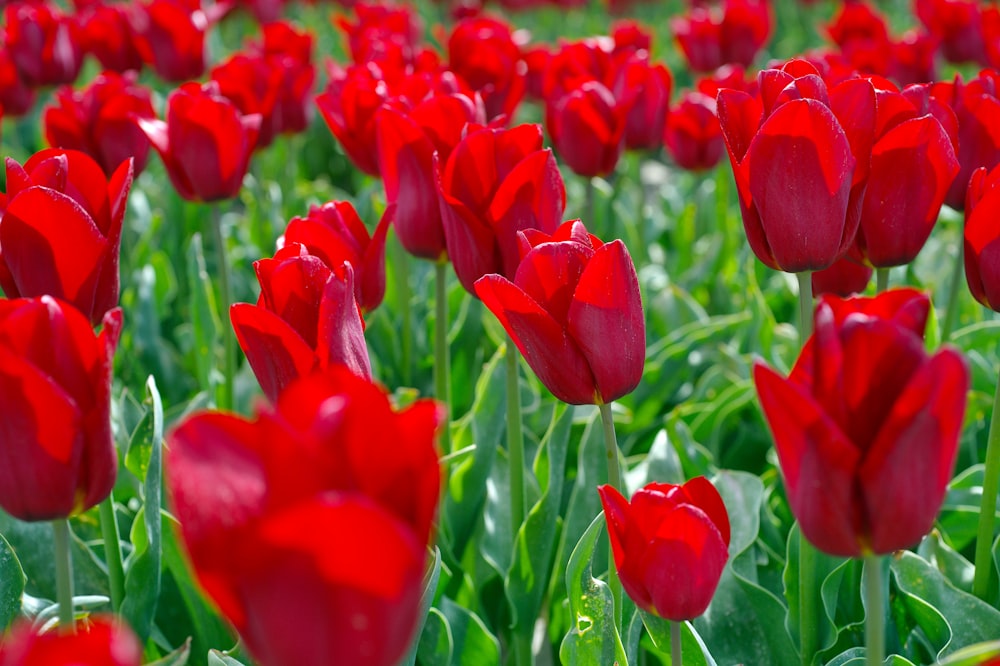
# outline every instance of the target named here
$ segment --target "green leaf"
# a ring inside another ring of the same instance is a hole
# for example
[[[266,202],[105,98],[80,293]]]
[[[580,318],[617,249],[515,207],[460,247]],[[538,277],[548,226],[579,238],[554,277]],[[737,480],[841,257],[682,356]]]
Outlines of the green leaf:
[[[844,573],[855,573],[853,569],[847,570],[839,568],[845,561],[816,550],[814,557],[816,568],[816,579],[820,587],[820,598],[824,607],[824,617],[816,617],[820,624],[818,635],[818,650],[822,652],[835,646],[840,632],[833,618],[836,614],[836,606],[843,598],[849,604],[853,594],[859,602],[860,577],[856,580],[848,576],[850,583],[842,590],[840,584],[844,579]],[[789,532],[783,578],[788,609],[787,625],[791,639],[799,644],[800,602],[799,561],[800,557],[801,531],[797,521]],[[827,598],[823,596],[824,587],[833,608],[828,607]],[[856,574],[860,576],[860,566]]]
[[[865,610],[862,601],[861,589],[863,568],[860,560],[847,558],[826,575],[822,583],[821,596],[826,617],[835,629],[831,642],[821,637],[820,652],[829,655],[838,654],[864,640]],[[794,548],[797,558],[798,524],[793,527],[796,544]],[[793,550],[790,535],[789,552]]]
[[[1000,611],[971,595],[955,588],[939,570],[917,555],[904,550],[898,558],[893,558],[891,565],[899,591],[919,599],[936,612],[947,625],[951,638],[944,643],[936,642],[935,646],[939,651],[937,657],[942,658],[968,645],[993,639],[1000,635]],[[928,612],[914,618],[933,642],[937,618]],[[922,618],[927,624],[921,624]]]
[[[865,649],[856,647],[845,651],[827,663],[826,666],[867,666],[867,661],[865,658]],[[889,655],[882,664],[885,666],[915,666],[912,662],[899,655]]]
[[[421,601],[421,618],[426,622],[431,607],[436,594],[442,566],[440,549],[435,546],[433,550],[433,556],[429,562],[425,578]],[[400,666],[413,666],[416,660],[419,643],[419,638],[423,631],[423,624],[421,624],[406,657],[400,662]]]
[[[186,666],[190,656],[191,644],[189,637],[181,646],[164,656],[152,662],[148,662],[145,666]]]
[[[515,632],[525,632],[530,635],[542,604],[542,600],[549,583],[557,541],[558,525],[565,469],[566,456],[572,424],[573,410],[561,405],[539,450],[539,462],[535,468],[548,467],[548,477],[545,491],[540,499],[530,511],[524,523],[518,531],[512,563],[505,580],[505,590],[513,611],[513,628]]]
[[[143,512],[145,529],[136,548],[139,554],[135,557],[126,573],[125,582],[125,596],[122,603],[121,612],[143,642],[149,637],[159,598],[161,585],[161,522],[160,517],[162,472],[163,408],[154,378],[150,376],[147,381],[147,398],[150,403],[152,417],[149,443],[150,455],[144,482],[144,502]]]
[[[1000,656],[1000,639],[968,646],[953,653],[947,659],[938,662],[938,666],[979,666],[990,659],[994,659]]]
[[[18,558],[5,538],[0,533],[0,634],[9,627],[20,612],[25,584],[25,576]]]
[[[438,608],[431,608],[419,640],[417,656],[422,666],[450,666],[454,650],[453,646],[454,642],[448,620]]]
[[[681,628],[681,640],[682,660],[683,664],[677,666],[717,666],[715,662],[701,638],[689,622],[683,622]],[[670,628],[670,622],[649,613],[640,610],[642,620],[656,647],[668,658],[671,654],[672,646]],[[673,666],[672,661],[668,661],[669,666]]]
[[[207,660],[208,666],[245,666],[243,663],[215,649],[208,651]]]
[[[592,562],[596,543],[603,533],[604,517],[601,513],[592,522],[571,554],[566,574],[571,626],[560,647],[560,662],[568,666],[593,664],[626,666],[627,661],[614,619],[613,600],[609,585],[592,577]]]
[[[500,644],[496,637],[491,634],[481,619],[470,611],[447,598],[442,598],[440,609],[443,615],[447,619],[453,646],[450,664],[454,666],[478,666],[500,663]]]
[[[189,307],[193,334],[193,346],[191,350],[199,386],[204,388],[217,384],[213,373],[216,367],[216,351],[221,328],[212,280],[206,267],[201,235],[196,232],[191,238],[187,251],[188,280],[191,287]]]

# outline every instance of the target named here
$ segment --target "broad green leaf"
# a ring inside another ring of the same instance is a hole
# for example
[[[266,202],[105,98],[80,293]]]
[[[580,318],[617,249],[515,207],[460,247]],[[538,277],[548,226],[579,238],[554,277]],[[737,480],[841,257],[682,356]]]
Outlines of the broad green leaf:
[[[494,461],[489,475],[485,482],[486,490],[486,498],[482,516],[483,523],[479,547],[481,556],[493,569],[498,578],[510,569],[514,546],[514,539],[511,530],[512,517],[511,510],[510,465],[505,451],[500,450]]]
[[[438,608],[431,608],[419,640],[417,656],[422,666],[451,666],[454,652],[454,642],[448,620]]]
[[[679,484],[684,483],[685,479],[679,456],[671,444],[666,431],[661,429],[656,434],[648,452],[643,455],[639,463],[626,473],[627,483],[628,488],[635,490],[653,482]]]
[[[597,541],[603,535],[604,517],[601,513],[592,522],[571,554],[566,573],[566,582],[571,620],[571,628],[564,638],[559,651],[561,663],[567,666],[594,664],[627,666],[627,661],[614,619],[614,609],[611,591],[605,582],[592,578],[592,561]]]
[[[827,662],[826,666],[867,666],[866,653],[864,648],[852,648],[839,655],[832,660]],[[883,663],[883,666],[915,666],[912,662],[901,656],[897,655],[889,655]]]
[[[681,626],[681,654],[683,664],[678,666],[717,666],[715,662],[701,638],[689,622],[683,622]],[[669,659],[672,652],[672,645],[669,621],[640,610],[642,620],[656,647]],[[666,662],[670,666],[675,666],[671,660]]]
[[[975,567],[960,553],[956,551],[943,540],[938,530],[932,530],[921,542],[916,552],[936,568],[956,587],[964,592],[971,593]],[[994,548],[994,562],[996,559],[996,552]]]
[[[446,598],[442,598],[440,610],[447,620],[453,644],[451,666],[480,666],[490,664],[499,664],[500,656],[500,644],[496,637],[491,634],[481,619],[470,611]]]
[[[566,456],[572,424],[573,410],[560,406],[539,452],[539,459],[545,458],[544,466],[548,468],[548,477],[545,491],[541,498],[530,511],[518,534],[512,563],[505,580],[505,589],[513,611],[513,628],[515,632],[526,632],[530,635],[541,607],[544,594],[548,587],[557,543],[558,524],[562,495]]]
[[[144,504],[143,511],[145,531],[139,535],[141,547],[137,546],[138,555],[132,561],[125,576],[125,595],[120,612],[129,622],[142,642],[146,641],[150,633],[160,595],[162,550],[160,513],[161,501],[162,470],[163,410],[154,378],[150,376],[147,381],[147,396],[152,416],[149,445],[150,455],[143,486]]]
[[[18,558],[5,538],[0,533],[0,634],[9,627],[20,612],[25,584],[25,576]]]
[[[433,550],[433,556],[430,560],[425,574],[424,587],[421,599],[421,612],[420,616],[426,622],[428,615],[436,594],[442,566],[440,550],[435,546]],[[422,623],[418,628],[416,635],[406,657],[400,662],[400,666],[414,666],[419,644],[419,637],[423,631]]]
[[[190,657],[191,645],[190,637],[179,647],[168,654],[152,662],[148,662],[145,666],[186,666]]]
[[[948,658],[938,662],[938,666],[979,666],[988,660],[1000,657],[1000,639],[988,642],[975,644],[952,653]]]
[[[821,653],[828,657],[840,653],[863,640],[865,612],[861,596],[862,561],[855,559],[845,559],[826,576],[822,583],[821,594],[825,616],[835,629],[832,645],[829,640],[821,641]],[[797,523],[793,528],[796,543],[799,537]],[[798,546],[790,543],[789,550],[797,550]],[[797,576],[797,562],[794,567]]]
[[[835,646],[838,636],[838,629],[834,619],[836,612],[836,605],[840,600],[842,595],[848,603],[851,595],[858,595],[858,587],[840,590],[840,584],[847,570],[838,568],[843,564],[843,560],[825,554],[813,548],[816,567],[816,585],[820,586],[817,596],[823,607],[816,610],[819,627],[817,648],[821,652]],[[800,571],[799,567],[801,540],[800,525],[796,522],[789,532],[783,578],[785,589],[785,598],[788,604],[788,617],[786,623],[791,638],[797,645],[800,640],[799,636],[800,618]],[[827,606],[828,596],[832,602],[833,608]],[[823,595],[825,587],[827,598]],[[852,578],[849,583],[856,582]],[[857,582],[860,586],[860,578]]]
[[[938,658],[946,656],[965,646],[993,639],[1000,635],[1000,611],[971,595],[957,589],[940,572],[924,559],[909,551],[903,551],[899,557],[893,559],[891,566],[898,587],[901,592],[919,599],[935,610],[946,623],[950,632],[950,640],[943,644],[934,644],[939,649]],[[926,632],[934,627],[928,621],[928,627],[921,626]]]
[[[193,336],[193,347],[191,351],[199,387],[208,388],[219,383],[214,375],[216,365],[216,352],[222,324],[219,319],[216,299],[212,280],[207,270],[201,235],[197,233],[191,237],[187,252],[188,279],[191,289],[189,306]]]
[[[938,524],[954,549],[962,550],[976,539],[981,501],[984,472],[984,466],[978,463],[957,474],[948,487],[948,491],[939,516]]]
[[[245,666],[243,663],[215,649],[208,651],[207,662],[208,666]]]

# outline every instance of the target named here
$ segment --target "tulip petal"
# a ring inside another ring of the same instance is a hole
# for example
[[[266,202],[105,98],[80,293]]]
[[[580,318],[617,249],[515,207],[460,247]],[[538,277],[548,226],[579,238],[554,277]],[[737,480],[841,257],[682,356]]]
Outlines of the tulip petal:
[[[313,349],[290,325],[277,315],[264,308],[248,304],[237,303],[230,308],[230,316],[237,339],[264,393],[273,403],[284,387],[297,378],[309,374],[318,362]]]
[[[326,367],[333,364],[343,364],[356,374],[367,379],[371,380],[371,370],[369,357],[364,335],[364,326],[354,294],[354,274],[350,264],[344,264],[345,276],[344,281],[333,275],[326,282],[318,309],[317,356],[321,366]]]

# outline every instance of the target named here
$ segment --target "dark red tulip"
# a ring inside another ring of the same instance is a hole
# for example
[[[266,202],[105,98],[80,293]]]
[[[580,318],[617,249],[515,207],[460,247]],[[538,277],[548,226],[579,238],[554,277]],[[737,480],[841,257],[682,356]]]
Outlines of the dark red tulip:
[[[571,404],[599,404],[611,402],[631,392],[641,379],[645,355],[645,331],[641,300],[635,268],[624,244],[618,240],[605,244],[588,233],[583,224],[577,220],[564,223],[552,236],[536,230],[521,231],[522,259],[512,280],[496,274],[487,275],[475,283],[476,294],[499,320],[539,379],[558,399]]]
[[[511,27],[501,20],[485,16],[479,16],[458,22],[453,29],[447,42],[449,68],[482,97],[487,119],[492,119],[502,115],[512,117],[525,93],[526,84],[525,80],[526,66],[522,60],[519,43]]]
[[[635,54],[622,65],[615,93],[616,99],[627,100],[630,107],[626,120],[625,139],[625,148],[632,150],[650,150],[661,146],[673,83],[671,74],[664,65],[651,63],[645,54]]]
[[[739,192],[743,221],[750,245],[757,257],[771,268],[792,272],[824,269],[846,253],[855,236],[860,219],[860,203],[864,193],[875,128],[875,91],[870,81],[853,78],[829,88],[812,65],[801,61],[791,61],[780,69],[763,70],[758,77],[760,90],[756,96],[736,90],[720,90],[717,101],[719,118]]]
[[[237,338],[266,396],[274,403],[283,389],[296,379],[335,365],[344,365],[360,377],[371,378],[371,368],[364,336],[364,325],[355,297],[354,272],[350,264],[342,264],[332,269],[318,257],[309,254],[304,246],[290,243],[278,251],[273,258],[257,260],[254,264],[261,290],[257,305],[238,303],[231,306],[230,315]]]
[[[578,89],[586,82],[598,81],[610,90],[614,88],[618,78],[619,64],[633,55],[628,50],[615,54],[613,39],[604,38],[593,38],[562,44],[549,60],[544,72],[542,87],[544,99],[548,102],[559,99]]]
[[[439,187],[441,213],[448,253],[460,281],[469,293],[475,293],[475,281],[493,272],[512,279],[520,262],[519,231],[531,228],[550,234],[560,225],[565,204],[565,187],[551,150],[542,148],[543,140],[541,127],[537,125],[520,125],[511,129],[469,126],[467,135],[460,141],[443,167]]]
[[[275,22],[264,25],[262,42],[257,49],[269,63],[281,73],[279,90],[273,116],[273,122],[276,133],[296,133],[304,131],[309,125],[312,114],[312,96],[316,75],[313,59],[313,36],[309,31],[298,28],[287,22]]]
[[[112,359],[121,327],[121,311],[116,308],[105,315],[101,332],[95,334],[88,319],[70,305],[47,295],[36,299],[0,299],[0,423],[3,445],[0,449],[0,507],[19,520],[32,521],[63,519],[84,511],[101,502],[112,491],[117,471],[117,453],[112,435],[110,415]]]
[[[700,616],[705,612],[714,594],[729,556],[730,528],[728,512],[716,488],[705,477],[696,477],[681,485],[651,483],[635,492],[629,503],[614,486],[605,485],[598,488],[603,506],[616,568],[624,590],[640,608],[661,618],[681,622]]]
[[[710,72],[725,64],[735,64],[749,66],[758,52],[768,40],[771,30],[771,17],[768,3],[760,0],[725,0],[721,8],[710,9],[701,7],[692,8],[688,15],[672,19],[670,24],[683,53],[691,68],[699,72]]]
[[[422,399],[397,413],[381,389],[343,368],[296,382],[283,393],[275,409],[262,409],[254,421],[222,413],[200,413],[188,418],[168,435],[167,483],[186,549],[202,587],[234,625],[260,666],[352,664],[391,666],[399,662],[413,637],[418,619],[428,545],[440,491],[440,471],[434,440],[444,415],[435,403]],[[295,598],[298,611],[291,616],[281,600]]]
[[[914,0],[914,9],[917,16],[930,33],[940,40],[940,51],[948,61],[955,63],[974,62],[983,65],[988,64],[986,57],[982,18],[980,4],[974,0]]]
[[[913,546],[931,529],[951,479],[970,381],[965,361],[957,351],[946,347],[930,357],[925,350],[922,335],[930,302],[926,296],[910,289],[887,292],[873,299],[842,300],[827,296],[822,300],[815,313],[815,330],[787,379],[760,362],[754,366],[754,378],[761,404],[773,435],[791,507],[806,538],[822,552],[847,557],[888,553]]]
[[[619,20],[611,25],[611,35],[614,45],[614,52],[632,52],[643,51],[650,52],[652,48],[652,38],[649,26],[643,24],[633,20]]]
[[[134,118],[139,117],[150,119],[155,117],[150,92],[138,84],[134,73],[123,76],[109,70],[97,76],[87,88],[77,91],[67,87],[56,91],[54,98],[56,104],[45,109],[43,115],[43,125],[46,138],[51,146],[85,152],[99,163],[109,178],[125,160],[132,158],[135,175],[145,168],[150,147],[149,140],[136,124]]]
[[[667,150],[674,162],[684,169],[698,171],[713,169],[725,153],[725,147],[721,129],[716,111],[716,99],[696,91],[686,91],[676,106],[669,111],[663,137]]]
[[[434,261],[446,258],[446,246],[436,186],[438,166],[446,163],[466,124],[485,122],[485,114],[480,101],[459,93],[451,94],[433,94],[409,109],[386,105],[377,112],[377,141],[380,170],[389,204],[396,204],[395,231],[403,247],[411,254]]]
[[[0,644],[0,666],[63,666],[71,664],[75,666],[139,666],[142,662],[142,646],[128,625],[112,617],[92,615],[85,621],[77,622],[75,634],[67,634],[56,631],[41,633],[29,622],[18,622]]]
[[[213,82],[202,84],[192,82],[183,85],[170,94],[167,101],[166,121],[138,118],[137,122],[161,157],[172,183],[180,196],[191,201],[214,201],[236,197],[248,168],[250,158],[257,142],[261,120],[260,115],[242,115],[233,103],[219,93],[218,85]]]
[[[935,56],[938,46],[937,38],[928,33],[911,30],[903,34],[901,38],[892,44],[892,55],[889,76],[901,85],[907,85],[915,83],[930,83],[938,80],[938,70]]]
[[[831,38],[851,64],[862,73],[886,76],[891,70],[892,50],[888,26],[884,17],[877,9],[864,2],[851,2],[844,4],[827,28]]]
[[[270,145],[277,133],[275,109],[285,73],[276,67],[269,61],[261,56],[242,53],[236,53],[210,71],[210,79],[218,84],[219,93],[231,101],[244,117],[255,113],[261,117],[260,128],[256,148],[264,148]]]
[[[996,224],[1000,215],[1000,166],[989,170],[981,168],[974,172],[969,185],[965,210],[964,251],[965,271],[971,294],[983,305],[995,311],[1000,311],[1000,225]]]
[[[618,102],[610,90],[597,80],[591,80],[583,83],[576,89],[558,98],[549,98],[546,103],[545,116],[546,129],[559,156],[571,170],[582,176],[589,177],[609,175],[615,168],[624,148],[624,139],[630,104]]]
[[[184,0],[149,0],[149,2],[134,5],[130,18],[135,36],[135,45],[143,60],[163,79],[170,82],[181,82],[200,77],[206,71],[205,37],[210,24],[209,16],[199,8]]]
[[[5,47],[24,81],[29,86],[38,87],[72,83],[76,78],[82,65],[83,53],[80,29],[75,17],[65,15],[53,4],[41,3],[37,4],[15,3],[7,6],[4,13],[6,28]]]
[[[372,311],[382,302],[385,291],[385,245],[388,229],[394,215],[394,208],[388,207],[371,236],[350,201],[332,201],[319,206],[311,207],[306,217],[296,217],[290,220],[278,243],[280,247],[296,243],[306,247],[309,253],[319,258],[333,271],[347,262],[351,264],[354,274],[355,298],[363,314]]]
[[[356,22],[340,16],[334,23],[343,31],[347,38],[352,61],[356,64],[362,65],[370,62],[398,67],[413,63],[419,57],[423,31],[423,24],[417,12],[409,6],[399,6],[376,2],[358,2],[353,6]]]
[[[4,115],[11,117],[24,115],[34,107],[36,95],[34,89],[30,87],[18,70],[7,48],[0,46],[0,106],[3,110]]]
[[[95,160],[80,152],[48,149],[35,154],[22,166],[8,157],[6,165],[7,198],[0,222],[0,284],[8,298],[50,295],[68,301],[96,326],[119,302],[119,253],[122,225],[133,175],[131,161],[123,162],[108,180]]]
[[[100,1],[82,13],[81,24],[83,42],[85,51],[94,55],[105,70],[124,73],[130,70],[140,70],[143,65],[142,58],[136,46],[134,33],[129,19],[127,6],[119,4],[104,4]]]
[[[526,67],[525,77],[526,87],[526,94],[529,99],[540,101],[544,99],[544,81],[546,69],[553,56],[551,47],[541,44],[535,44],[522,49],[522,57]]]
[[[337,68],[331,72],[328,86],[325,92],[316,97],[316,104],[328,126],[355,167],[370,175],[379,176],[375,115],[377,110],[389,99],[390,92],[378,66],[373,64]]]
[[[865,291],[872,277],[873,269],[855,261],[848,257],[843,257],[827,268],[812,273],[811,278],[813,296],[818,297],[824,294],[830,294],[845,298]]]

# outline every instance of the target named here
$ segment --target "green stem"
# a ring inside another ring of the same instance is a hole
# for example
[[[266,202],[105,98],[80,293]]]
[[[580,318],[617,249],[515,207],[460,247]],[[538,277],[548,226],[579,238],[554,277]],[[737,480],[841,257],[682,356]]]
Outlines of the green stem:
[[[217,259],[217,271],[219,282],[220,295],[219,312],[220,323],[222,327],[221,335],[223,339],[223,372],[224,378],[223,389],[219,406],[221,410],[232,411],[234,404],[234,379],[236,368],[235,336],[230,324],[229,308],[233,301],[229,275],[229,265],[226,245],[222,229],[221,210],[217,205],[212,205],[211,223]]]
[[[948,341],[956,323],[959,299],[959,293],[960,285],[963,281],[964,265],[964,243],[960,237],[958,247],[952,274],[951,281],[949,285],[947,306],[941,328],[941,344]]]
[[[585,185],[585,213],[586,218],[584,222],[586,226],[596,228],[595,211],[595,195],[596,193],[593,178],[587,178]]]
[[[818,649],[818,623],[819,587],[817,583],[817,551],[800,532],[799,549],[799,618],[800,652],[801,663],[805,666],[812,664],[814,656]]]
[[[532,639],[530,631],[527,634],[518,632],[513,638],[515,662],[519,666],[530,666],[534,663],[531,643]]]
[[[54,540],[54,547],[59,625],[61,633],[70,634],[75,633],[75,626],[73,604],[73,593],[72,555],[70,548],[70,534],[68,519],[58,519],[52,521]]]
[[[516,542],[516,536],[524,519],[524,458],[523,435],[521,425],[520,392],[518,374],[518,365],[519,351],[508,334],[505,356],[506,366],[507,435],[510,477],[512,543]]]
[[[452,449],[450,434],[450,355],[447,337],[449,320],[448,315],[446,261],[438,261],[435,265],[435,359],[433,372],[436,399],[444,404],[446,417],[445,424],[442,430],[442,436],[441,447],[444,452],[449,453]]]
[[[124,571],[120,541],[120,534],[115,515],[113,492],[100,505],[100,521],[105,553],[106,564],[108,569],[109,582],[112,610],[117,613],[121,606],[124,596]]]
[[[880,268],[882,267],[876,269],[876,293],[880,294],[888,289],[889,279],[889,268]]]
[[[612,412],[610,403],[603,403],[599,405],[603,428],[607,467],[608,477],[608,484],[624,494],[624,485],[619,464],[619,453]],[[623,611],[622,594],[622,588],[615,562],[613,550],[609,546],[608,553],[608,573],[609,583],[614,603],[614,614],[616,626],[621,633]]]
[[[796,274],[799,288],[799,327],[801,343],[803,346],[812,333],[813,321],[813,301],[811,275],[812,271],[803,271]]]
[[[866,662],[867,666],[881,666],[885,658],[885,637],[883,580],[880,556],[869,554],[864,557],[866,615],[865,626]]]
[[[401,345],[402,385],[411,386],[413,365],[412,360],[413,320],[411,304],[410,267],[409,255],[397,240],[391,244],[393,266],[401,320]]]
[[[681,622],[677,621],[670,621],[671,647],[671,666],[683,666],[682,655],[682,647]]]
[[[973,593],[981,599],[987,599],[993,566],[991,551],[993,542],[997,495],[1000,488],[1000,378],[998,378],[989,430],[985,466],[985,473],[982,491],[975,554],[975,568],[973,584]]]

